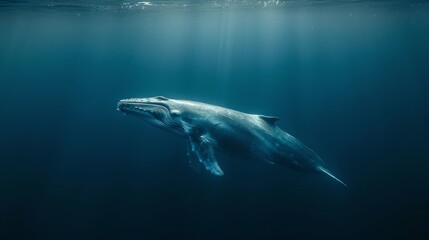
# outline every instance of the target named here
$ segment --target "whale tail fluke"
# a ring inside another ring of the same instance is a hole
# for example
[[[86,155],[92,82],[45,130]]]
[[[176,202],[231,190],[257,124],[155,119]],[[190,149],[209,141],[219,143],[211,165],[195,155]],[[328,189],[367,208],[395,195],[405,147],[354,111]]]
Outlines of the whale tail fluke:
[[[326,169],[320,166],[317,169],[334,179],[346,187],[349,187],[346,184],[336,177],[330,172]]]

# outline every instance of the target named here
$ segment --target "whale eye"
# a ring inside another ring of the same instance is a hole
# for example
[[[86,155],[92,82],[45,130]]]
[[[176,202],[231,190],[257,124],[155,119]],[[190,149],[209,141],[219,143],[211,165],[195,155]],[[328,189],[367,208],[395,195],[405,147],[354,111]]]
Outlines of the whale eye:
[[[168,98],[161,96],[156,96],[158,97],[154,97],[154,99],[161,100],[161,101],[165,101],[170,100]]]
[[[181,112],[177,110],[171,110],[170,113],[173,117],[177,117],[181,115]]]

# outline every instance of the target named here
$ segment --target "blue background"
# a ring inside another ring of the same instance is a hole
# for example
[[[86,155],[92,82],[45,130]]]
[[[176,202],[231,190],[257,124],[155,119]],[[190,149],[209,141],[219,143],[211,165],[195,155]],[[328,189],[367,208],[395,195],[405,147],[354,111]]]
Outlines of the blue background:
[[[81,1],[50,7],[4,1],[0,8],[0,239],[350,239],[429,239],[429,199],[428,160],[429,20],[428,5],[423,3],[353,2],[334,2],[330,4],[264,8],[257,4],[247,7],[174,7],[127,11],[120,10],[102,11]],[[217,158],[226,175],[220,178],[206,173],[198,174],[188,166],[186,140],[155,128],[136,118],[122,116],[116,109],[116,102],[124,98],[157,96],[206,102],[246,112],[279,116],[278,125],[318,153],[333,173],[349,185],[349,190],[325,176],[299,173],[285,167],[239,160],[218,153]],[[123,6],[115,2],[111,6]]]

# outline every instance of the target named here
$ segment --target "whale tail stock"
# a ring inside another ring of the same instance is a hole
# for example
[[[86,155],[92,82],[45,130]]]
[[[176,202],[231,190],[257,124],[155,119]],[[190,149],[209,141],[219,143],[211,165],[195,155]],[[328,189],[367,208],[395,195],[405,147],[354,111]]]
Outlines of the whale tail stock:
[[[320,166],[316,168],[318,169],[318,170],[323,173],[329,176],[337,181],[346,187],[349,187],[346,184],[336,177],[330,172],[326,169]]]

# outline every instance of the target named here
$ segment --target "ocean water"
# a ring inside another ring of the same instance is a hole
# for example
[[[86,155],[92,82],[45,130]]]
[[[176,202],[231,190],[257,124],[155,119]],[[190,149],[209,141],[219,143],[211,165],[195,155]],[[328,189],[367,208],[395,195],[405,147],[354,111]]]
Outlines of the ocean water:
[[[429,97],[429,5],[422,1],[163,1],[149,2],[125,1],[0,1],[0,239],[366,239],[429,239],[429,149],[428,145]],[[328,177],[297,172],[286,167],[242,160],[217,152],[217,158],[225,174],[222,178],[194,171],[188,165],[186,140],[154,127],[137,118],[125,117],[115,109],[120,98],[159,96],[210,103],[242,111],[280,117],[278,125],[318,153],[332,172],[350,186],[345,188]]]

